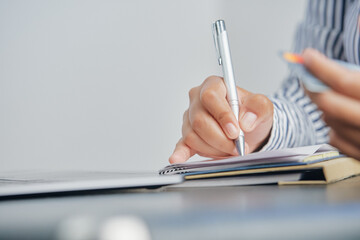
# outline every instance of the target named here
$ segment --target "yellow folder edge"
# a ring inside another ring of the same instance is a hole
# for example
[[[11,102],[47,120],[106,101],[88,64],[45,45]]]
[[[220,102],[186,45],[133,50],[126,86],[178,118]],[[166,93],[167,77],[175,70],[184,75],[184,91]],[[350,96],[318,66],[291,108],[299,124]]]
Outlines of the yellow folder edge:
[[[291,181],[287,182],[283,181],[278,182],[278,185],[283,185],[281,186],[286,185],[321,185],[328,184],[328,182],[320,180],[315,180],[313,181]]]
[[[185,180],[189,180],[207,178],[224,177],[231,176],[235,176],[247,174],[268,173],[272,173],[274,172],[279,173],[285,171],[307,170],[310,169],[322,169],[325,177],[325,180],[307,181],[279,182],[279,185],[302,184],[325,184],[338,181],[346,178],[360,174],[360,161],[347,157],[343,157],[339,158],[321,162],[312,164],[295,166],[275,167],[255,169],[241,170],[202,174],[185,176]]]

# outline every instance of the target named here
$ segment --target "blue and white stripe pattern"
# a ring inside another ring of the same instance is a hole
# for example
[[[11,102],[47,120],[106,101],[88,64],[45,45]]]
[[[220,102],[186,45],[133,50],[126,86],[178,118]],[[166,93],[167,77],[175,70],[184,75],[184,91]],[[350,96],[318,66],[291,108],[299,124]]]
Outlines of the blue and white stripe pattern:
[[[298,27],[295,38],[294,52],[300,53],[306,48],[310,47],[318,50],[330,58],[344,60],[352,63],[359,64],[359,20],[360,0],[309,0],[305,19]],[[321,118],[322,114],[306,95],[300,81],[292,73],[284,82],[279,90],[270,98],[274,105],[274,121],[270,137],[267,143],[261,150],[267,150],[308,145],[319,144],[328,142],[328,135],[329,129]]]

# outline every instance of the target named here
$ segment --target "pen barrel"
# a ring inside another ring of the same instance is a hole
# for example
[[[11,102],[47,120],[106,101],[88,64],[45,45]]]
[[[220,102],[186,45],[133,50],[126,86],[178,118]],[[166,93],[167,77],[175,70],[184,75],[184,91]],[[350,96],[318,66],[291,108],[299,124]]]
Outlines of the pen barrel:
[[[229,104],[237,120],[239,120],[239,105],[238,100],[231,100],[230,99]]]
[[[231,100],[233,101],[229,101],[229,104],[238,122],[239,120],[239,104],[237,100]],[[244,136],[244,134],[242,130],[240,129],[239,137],[240,136]]]
[[[218,36],[217,39],[219,43],[218,46],[221,58],[221,64],[223,72],[224,77],[224,81],[227,91],[227,99],[237,119],[238,119],[239,105],[236,85],[235,81],[234,70],[233,72],[232,62],[228,37],[225,26],[225,23],[222,21],[217,21],[217,32]]]
[[[227,97],[229,102],[233,100],[238,100],[236,85],[234,73],[232,65],[231,55],[226,32],[222,32],[221,35],[224,35],[223,36],[219,38],[219,42],[223,42],[223,44],[220,44],[219,49],[220,47],[220,52],[222,52],[222,68],[224,77],[224,81],[227,89]]]
[[[235,141],[235,145],[238,152],[240,156],[244,156],[245,154],[245,144],[244,135],[239,135],[239,137],[238,138],[233,141]]]
[[[219,63],[222,67],[224,77],[224,81],[227,91],[227,99],[232,110],[238,122],[239,119],[239,103],[236,84],[235,85],[235,80],[231,57],[230,48],[227,34],[225,24],[223,20],[217,20],[213,25],[213,31],[215,42],[215,46],[218,50],[219,56]],[[244,132],[240,129],[239,137],[234,140],[236,148],[240,156],[244,156],[245,152]]]

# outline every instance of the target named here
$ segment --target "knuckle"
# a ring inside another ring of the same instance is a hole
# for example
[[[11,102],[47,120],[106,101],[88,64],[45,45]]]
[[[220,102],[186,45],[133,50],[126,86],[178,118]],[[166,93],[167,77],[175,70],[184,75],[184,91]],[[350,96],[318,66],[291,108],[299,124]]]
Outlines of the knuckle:
[[[256,94],[254,98],[255,98],[255,99],[260,105],[264,106],[268,106],[272,105],[271,102],[265,95],[261,94]]]
[[[222,81],[222,78],[218,76],[214,75],[210,75],[212,76],[207,77],[204,82],[213,81]]]
[[[194,99],[195,95],[196,96],[198,89],[197,87],[193,87],[195,88],[191,88],[188,93],[189,97],[190,100]]]
[[[225,87],[224,82],[222,77],[216,76],[214,75],[209,77],[203,82],[203,86],[211,86],[213,88],[218,89],[223,88]]]
[[[217,97],[217,91],[213,88],[209,88],[202,91],[200,98],[200,101],[203,103],[207,103],[211,102],[216,101]]]
[[[273,104],[268,97],[262,94],[257,94],[253,96],[252,101],[256,102],[256,107],[257,105],[260,112],[261,110],[261,115],[266,116],[273,114],[274,108]]]
[[[196,139],[196,134],[192,131],[191,131],[183,137],[183,141],[187,146],[192,147],[194,144],[197,138]]]
[[[223,111],[219,112],[219,113],[216,118],[219,123],[223,123],[226,122],[232,118],[233,113],[228,111]]]
[[[206,124],[206,120],[199,114],[196,114],[193,119],[192,124],[192,128],[195,132],[199,132],[204,128]]]

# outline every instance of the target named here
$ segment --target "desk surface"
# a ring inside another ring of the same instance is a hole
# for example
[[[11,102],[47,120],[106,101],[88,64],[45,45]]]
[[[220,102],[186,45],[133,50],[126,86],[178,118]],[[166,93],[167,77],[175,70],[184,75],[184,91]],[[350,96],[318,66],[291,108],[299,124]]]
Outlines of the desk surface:
[[[68,231],[74,235],[73,239],[84,239],[75,234],[69,227],[77,224],[66,224],[70,222],[81,224],[76,228],[91,229],[93,236],[103,226],[109,218],[126,218],[133,215],[144,221],[153,239],[291,239],[360,239],[360,177],[355,177],[336,183],[328,185],[294,186],[280,186],[274,185],[184,189],[167,189],[124,191],[115,191],[98,194],[67,196],[48,197],[0,201],[0,239],[62,239],[63,231]]]

